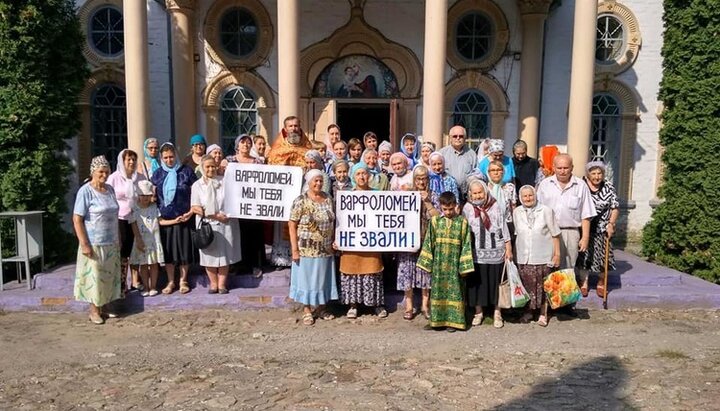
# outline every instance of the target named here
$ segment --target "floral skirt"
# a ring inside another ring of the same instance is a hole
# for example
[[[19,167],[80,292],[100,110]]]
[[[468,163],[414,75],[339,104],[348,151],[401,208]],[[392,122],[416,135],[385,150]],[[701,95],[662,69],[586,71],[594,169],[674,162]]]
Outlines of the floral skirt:
[[[525,308],[533,310],[542,308],[543,303],[546,301],[546,295],[543,286],[545,277],[551,273],[552,268],[545,265],[539,265],[519,264],[518,269],[523,285],[530,296],[530,301]]]
[[[104,246],[92,246],[93,256],[89,258],[82,254],[82,249],[78,248],[74,286],[74,296],[76,300],[91,303],[100,307],[110,302],[121,298],[121,260],[119,247],[115,245],[106,245]]]
[[[384,305],[384,297],[383,272],[372,274],[352,275],[341,273],[341,297],[340,302],[343,304],[361,304],[372,307]]]
[[[410,290],[415,288],[426,289],[431,289],[431,274],[424,270],[416,266],[418,255],[417,253],[398,253],[397,256],[398,265],[397,272],[397,290],[402,291]]]

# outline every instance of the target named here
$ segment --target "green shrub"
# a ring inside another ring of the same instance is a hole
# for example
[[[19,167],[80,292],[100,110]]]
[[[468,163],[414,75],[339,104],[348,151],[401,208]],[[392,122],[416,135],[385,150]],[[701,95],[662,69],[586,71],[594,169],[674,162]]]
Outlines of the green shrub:
[[[68,188],[68,177],[72,171],[72,165],[63,153],[67,148],[66,140],[76,135],[80,125],[77,98],[84,85],[88,72],[82,50],[83,40],[72,0],[0,0],[0,171],[0,211],[44,210],[45,260],[51,264],[67,260],[76,244],[73,236],[63,230],[61,224],[63,215],[67,210],[65,198]]]
[[[654,212],[652,221],[643,229],[643,253],[657,262],[720,284],[720,208],[718,201],[720,195],[720,97],[718,93],[720,82],[720,2],[701,0],[664,0],[664,13],[663,76],[659,98],[664,102],[663,127],[660,133],[660,142],[666,148],[662,160],[666,168],[659,195],[665,200]]]

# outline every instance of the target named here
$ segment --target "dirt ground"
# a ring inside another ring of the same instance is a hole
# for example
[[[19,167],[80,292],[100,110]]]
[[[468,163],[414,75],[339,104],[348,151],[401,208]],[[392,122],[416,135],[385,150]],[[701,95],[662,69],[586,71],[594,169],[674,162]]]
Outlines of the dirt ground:
[[[699,410],[720,409],[720,311],[591,311],[582,319],[552,320],[548,328],[508,322],[501,330],[485,324],[465,332],[424,331],[425,320],[404,321],[399,311],[382,320],[369,314],[352,321],[342,318],[303,327],[298,314],[285,310],[232,312],[209,310],[199,311],[142,313],[112,320],[102,326],[92,326],[83,314],[5,313],[0,316],[0,410],[114,410],[287,409],[440,410],[463,409],[608,409]]]

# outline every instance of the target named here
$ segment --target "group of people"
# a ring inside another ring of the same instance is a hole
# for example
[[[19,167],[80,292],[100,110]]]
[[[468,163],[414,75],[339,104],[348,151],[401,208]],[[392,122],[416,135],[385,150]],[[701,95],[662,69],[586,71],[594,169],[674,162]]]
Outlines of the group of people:
[[[228,268],[238,261],[261,276],[265,260],[263,221],[230,219],[223,211],[224,191],[222,176],[229,162],[298,166],[304,169],[303,192],[293,203],[289,222],[274,224],[270,264],[291,267],[290,298],[303,306],[302,323],[310,326],[318,319],[335,318],[326,306],[334,300],[346,306],[348,319],[359,316],[363,307],[370,307],[378,317],[385,317],[385,280],[397,271],[396,289],[405,293],[404,319],[413,320],[418,314],[429,320],[427,328],[454,330],[482,325],[486,317],[492,317],[494,327],[503,327],[502,311],[498,307],[498,291],[507,262],[516,261],[524,286],[531,296],[521,320],[547,326],[549,317],[542,279],[556,268],[578,268],[583,296],[588,294],[588,272],[601,272],[608,238],[614,234],[619,204],[612,184],[605,180],[605,164],[597,162],[588,163],[584,180],[573,176],[573,159],[551,147],[543,152],[540,161],[527,157],[527,146],[520,139],[513,145],[512,156],[506,156],[503,140],[485,140],[476,152],[467,145],[465,128],[456,125],[449,130],[450,144],[440,149],[408,132],[400,140],[398,151],[371,132],[344,142],[338,125],[330,125],[325,142],[310,141],[302,130],[298,117],[288,117],[270,149],[263,137],[242,135],[235,140],[235,153],[226,157],[218,145],[208,145],[200,134],[191,138],[191,152],[181,163],[174,145],[148,138],[144,146],[144,163],[130,150],[121,151],[116,172],[110,174],[109,162],[101,155],[92,159],[90,180],[78,190],[74,213],[74,224],[80,243],[75,284],[75,298],[90,303],[90,321],[100,324],[127,287],[122,282],[129,267],[133,284],[146,296],[157,295],[159,266],[164,264],[168,285],[160,291],[168,295],[176,290],[175,266],[179,268],[179,292],[189,293],[188,265],[198,263],[206,269],[210,293],[227,293]],[[420,193],[421,249],[416,252],[391,253],[339,251],[333,241],[336,224],[334,198],[343,190],[366,191],[373,190],[416,191]],[[201,220],[209,222],[214,233],[212,245],[199,250],[193,246],[190,233]],[[420,289],[420,307],[414,307],[414,292]],[[599,285],[597,291],[601,296],[606,291]]]

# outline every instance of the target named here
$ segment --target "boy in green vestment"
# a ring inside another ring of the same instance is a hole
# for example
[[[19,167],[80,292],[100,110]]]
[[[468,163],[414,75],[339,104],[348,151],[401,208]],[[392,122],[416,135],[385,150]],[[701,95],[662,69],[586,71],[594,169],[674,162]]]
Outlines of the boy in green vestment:
[[[462,215],[458,215],[456,198],[452,192],[444,192],[439,197],[439,201],[443,215],[431,218],[417,263],[417,267],[430,272],[432,277],[431,284],[430,304],[431,310],[430,327],[435,328],[446,327],[449,332],[453,332],[457,329],[465,330],[467,326],[465,316],[466,310],[464,298],[464,276],[474,271],[471,238],[471,232],[468,222]]]

